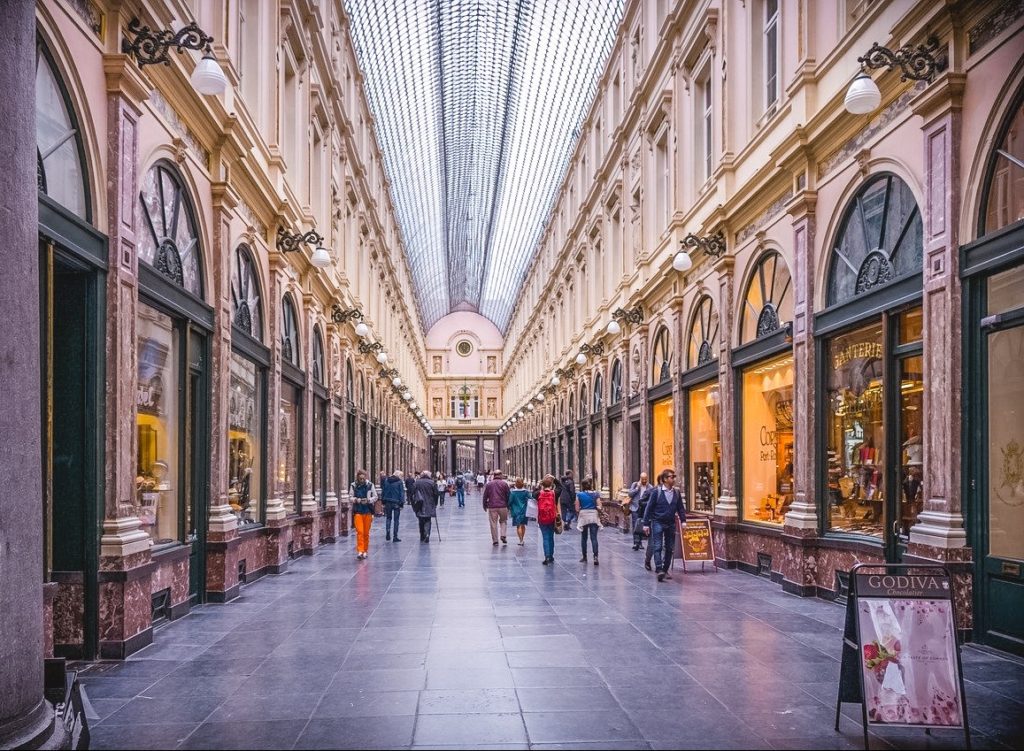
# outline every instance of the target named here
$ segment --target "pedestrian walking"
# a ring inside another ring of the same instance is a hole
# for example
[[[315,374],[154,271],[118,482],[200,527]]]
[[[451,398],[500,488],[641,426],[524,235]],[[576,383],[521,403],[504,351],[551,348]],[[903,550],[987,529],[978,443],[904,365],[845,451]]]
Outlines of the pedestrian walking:
[[[413,498],[413,507],[418,519],[421,543],[429,543],[432,525],[432,519],[436,517],[437,502],[436,483],[432,481],[429,471],[424,471],[415,484]]]
[[[569,529],[572,523],[576,520],[577,516],[575,509],[577,491],[572,470],[565,470],[559,484],[559,492],[558,499],[561,509],[562,517],[565,529]]]
[[[523,478],[519,477],[515,479],[515,488],[510,491],[509,500],[509,513],[513,526],[515,526],[520,546],[524,545],[527,526],[527,512],[528,504],[531,499],[530,491],[526,488]]]
[[[401,510],[405,503],[406,498],[405,487],[401,471],[396,470],[391,476],[385,477],[382,483],[381,494],[385,515],[386,541],[401,542],[398,533]]]
[[[440,472],[436,472],[436,479],[435,489],[436,495],[436,504],[443,507],[444,503],[444,499],[447,489],[447,483],[445,478]]]
[[[654,486],[649,483],[647,472],[642,472],[638,481],[633,482],[628,491],[629,496],[633,538],[633,551],[642,549],[643,531],[642,521],[647,505],[654,490]]]
[[[419,473],[413,470],[411,470],[404,475],[405,492],[406,491],[405,497],[411,502],[413,495],[414,486]]]
[[[484,487],[482,501],[483,509],[488,513],[490,532],[493,546],[499,546],[499,525],[501,545],[507,544],[507,526],[510,489],[508,483],[503,479],[501,470],[494,470],[492,478]]]
[[[353,500],[352,512],[353,516],[353,523],[356,533],[356,541],[357,559],[364,560],[368,554],[369,537],[375,510],[374,507],[377,496],[375,487],[367,478],[367,473],[364,469],[356,472],[356,479],[350,486],[350,493]]]
[[[576,495],[575,508],[578,518],[578,525],[581,532],[581,548],[582,554],[580,562],[587,563],[587,540],[589,535],[593,556],[593,562],[595,566],[599,565],[598,531],[601,525],[598,512],[600,501],[599,493],[593,491],[593,481],[590,477],[581,481],[581,489]]]
[[[548,474],[542,481],[537,500],[538,511],[537,516],[538,524],[541,534],[544,557],[542,565],[548,565],[553,563],[555,527],[558,519],[558,506],[553,488],[554,484],[554,477]]]
[[[676,539],[676,516],[684,526],[686,521],[685,508],[681,494],[674,486],[676,476],[674,470],[666,469],[658,477],[659,485],[649,501],[643,522],[645,533],[652,534],[650,546],[653,550],[653,555],[659,582],[672,578],[671,569]]]
[[[458,507],[462,509],[465,505],[465,486],[466,482],[464,474],[459,474],[454,479],[457,497]]]

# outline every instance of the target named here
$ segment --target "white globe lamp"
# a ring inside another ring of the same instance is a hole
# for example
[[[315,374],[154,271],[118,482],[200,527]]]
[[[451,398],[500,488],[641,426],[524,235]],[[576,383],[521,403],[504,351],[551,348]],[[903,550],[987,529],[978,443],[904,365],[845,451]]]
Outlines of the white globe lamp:
[[[586,355],[581,352],[575,357],[575,362],[579,365],[583,365],[586,363],[587,359]]]
[[[618,336],[621,332],[621,327],[619,323],[615,320],[611,320],[608,324],[606,329],[608,334],[614,336]]]
[[[191,76],[191,81],[196,90],[205,95],[221,95],[226,89],[228,81],[223,71],[212,54],[208,51],[198,63]]]
[[[329,252],[326,248],[318,246],[311,255],[311,263],[314,267],[323,268],[330,266],[331,262],[331,257]]]
[[[684,250],[680,251],[674,256],[672,266],[678,272],[685,272],[692,268],[693,263],[689,253]]]
[[[364,338],[369,334],[369,328],[367,324],[363,322],[359,322],[355,327],[355,332],[359,337]]]
[[[844,103],[845,108],[849,113],[857,115],[869,114],[877,109],[881,102],[881,94],[876,84],[866,72],[862,71],[852,80],[845,96]]]

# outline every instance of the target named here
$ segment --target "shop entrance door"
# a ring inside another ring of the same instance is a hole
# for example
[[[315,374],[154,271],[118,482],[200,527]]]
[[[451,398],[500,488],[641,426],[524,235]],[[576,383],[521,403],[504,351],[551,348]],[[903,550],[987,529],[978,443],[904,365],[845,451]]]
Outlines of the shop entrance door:
[[[209,479],[209,437],[208,392],[206,380],[206,337],[196,329],[188,328],[188,354],[187,395],[184,401],[187,411],[184,421],[186,428],[182,433],[183,455],[186,459],[185,468],[185,528],[188,533],[187,541],[191,544],[189,567],[190,576],[189,593],[191,604],[195,605],[205,599],[205,546],[208,515]]]
[[[979,500],[981,543],[980,547],[981,627],[983,640],[1004,650],[1024,654],[1024,512],[1024,306],[1005,310],[982,318],[983,372],[980,379],[984,392],[981,403],[983,432],[980,443],[981,460],[976,464],[978,476],[968,478],[969,496]],[[989,310],[997,309],[993,299],[1001,294],[994,288],[1024,290],[1024,265],[988,279]],[[1011,305],[1019,305],[1024,298],[1016,296]]]

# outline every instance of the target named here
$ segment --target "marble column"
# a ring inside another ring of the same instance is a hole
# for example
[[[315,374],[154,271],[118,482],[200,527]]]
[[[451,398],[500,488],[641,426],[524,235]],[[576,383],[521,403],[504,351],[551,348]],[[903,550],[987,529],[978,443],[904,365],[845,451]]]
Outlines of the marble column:
[[[38,746],[54,730],[52,707],[43,699],[43,596],[40,564],[43,555],[40,406],[40,320],[38,226],[38,203],[34,190],[36,149],[34,113],[35,3],[22,0],[4,6],[4,33],[0,37],[0,85],[6,94],[0,101],[0,146],[5,168],[0,174],[0,230],[5,240],[3,248],[4,272],[0,277],[0,299],[4,300],[4,313],[0,318],[0,377],[5,385],[0,391],[0,429],[5,440],[0,469],[5,480],[0,501],[0,630],[4,635],[0,647],[0,747]]]
[[[720,465],[721,494],[715,507],[715,518],[725,522],[735,522],[738,517],[736,464],[735,403],[736,397],[732,361],[732,352],[735,310],[734,295],[734,269],[735,257],[727,254],[716,263],[715,268],[719,283],[715,304],[720,317],[720,349],[718,355],[720,409],[719,414]]]
[[[960,498],[962,463],[962,343],[961,286],[959,274],[960,163],[961,113],[965,74],[947,70],[912,100],[913,111],[923,119],[925,192],[922,213],[924,236],[924,354],[923,437],[924,457],[924,508],[910,532],[910,554],[948,560],[970,560]]]
[[[305,291],[302,297],[302,311],[298,317],[302,323],[300,331],[302,360],[302,366],[307,376],[306,387],[303,394],[302,442],[303,446],[300,477],[301,485],[300,511],[304,518],[315,517],[319,507],[319,500],[314,494],[313,469],[315,448],[317,437],[314,432],[316,401],[313,391],[313,348],[316,299],[311,292]],[[304,539],[303,548],[307,546]]]
[[[685,418],[685,391],[682,385],[681,375],[685,358],[685,317],[684,302],[681,296],[672,300],[670,306],[673,316],[670,330],[671,354],[671,371],[673,407],[673,466],[677,475],[677,486],[683,495],[684,499],[688,497],[688,475],[685,464],[685,443],[687,439]]]
[[[109,259],[107,276],[106,349],[105,515],[100,543],[99,626],[100,656],[120,659],[152,642],[151,574],[146,572],[151,559],[152,540],[142,528],[137,514],[136,471],[136,410],[138,377],[136,331],[138,292],[136,233],[139,221],[138,128],[142,102],[148,97],[148,84],[141,79],[136,64],[123,54],[104,55],[107,97],[107,164]]]
[[[793,346],[795,391],[794,396],[794,500],[786,514],[784,524],[787,534],[808,537],[816,535],[818,525],[816,489],[816,476],[819,464],[816,452],[815,428],[816,380],[815,346],[813,326],[815,263],[815,213],[816,193],[804,190],[792,200],[787,209],[793,220],[794,272],[793,276],[794,296]]]

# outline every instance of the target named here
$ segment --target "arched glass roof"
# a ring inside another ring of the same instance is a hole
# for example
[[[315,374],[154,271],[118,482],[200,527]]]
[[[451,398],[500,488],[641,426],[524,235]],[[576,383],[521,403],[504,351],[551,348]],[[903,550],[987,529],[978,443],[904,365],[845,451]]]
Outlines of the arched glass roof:
[[[503,333],[507,328],[528,265],[533,256],[621,19],[623,0],[346,0],[346,6],[408,256],[422,321],[426,329],[452,310],[474,309],[494,322]]]

